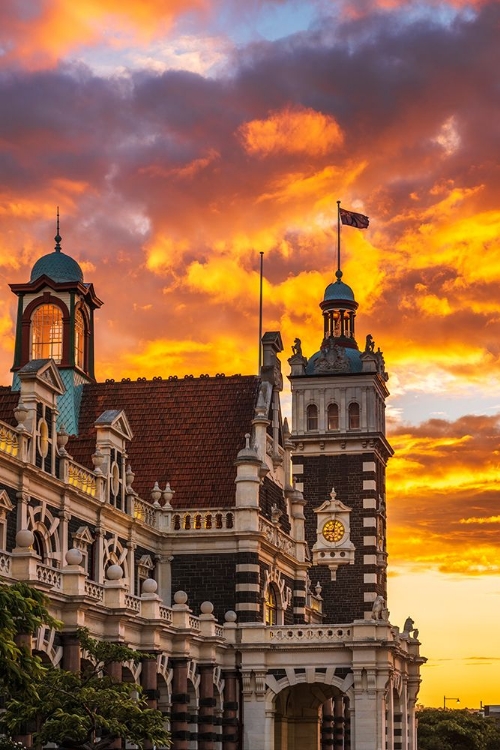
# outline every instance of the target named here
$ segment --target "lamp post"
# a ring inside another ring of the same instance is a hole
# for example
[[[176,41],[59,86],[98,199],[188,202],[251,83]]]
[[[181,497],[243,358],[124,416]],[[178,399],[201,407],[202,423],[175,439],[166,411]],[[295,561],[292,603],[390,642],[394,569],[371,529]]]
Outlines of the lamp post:
[[[446,709],[446,701],[453,700],[457,702],[458,703],[460,703],[460,699],[458,698],[452,698],[444,696],[443,699],[443,709],[447,710]]]

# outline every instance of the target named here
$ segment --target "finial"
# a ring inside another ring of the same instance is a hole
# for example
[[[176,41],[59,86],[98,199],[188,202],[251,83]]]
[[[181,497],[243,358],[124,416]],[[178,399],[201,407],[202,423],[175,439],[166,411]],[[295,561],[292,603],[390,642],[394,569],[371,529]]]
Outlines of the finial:
[[[337,283],[340,283],[341,281],[342,275],[343,277],[343,272],[339,269],[338,269],[335,274],[337,278]]]
[[[57,210],[56,231],[56,235],[54,239],[56,243],[55,248],[54,248],[56,252],[61,252],[61,246],[60,244],[62,239],[59,232],[60,227],[59,224],[59,206],[57,206]]]

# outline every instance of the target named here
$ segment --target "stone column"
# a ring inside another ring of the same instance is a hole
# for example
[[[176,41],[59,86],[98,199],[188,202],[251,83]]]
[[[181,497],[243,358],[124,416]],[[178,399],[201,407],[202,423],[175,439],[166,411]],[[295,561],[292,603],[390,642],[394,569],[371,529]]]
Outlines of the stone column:
[[[334,746],[334,724],[333,699],[329,699],[322,706],[321,740],[321,750],[331,750]],[[334,748],[337,748],[336,743]]]
[[[188,685],[188,660],[184,658],[172,659],[173,668],[172,689],[172,734],[172,750],[188,750],[190,737],[188,706],[189,702]]]
[[[66,633],[62,635],[63,646],[62,669],[76,673],[77,673],[81,670],[81,652],[80,643],[75,633]]]
[[[106,673],[111,677],[113,681],[118,682],[122,682],[123,670],[121,662],[110,662],[106,667]],[[119,750],[122,746],[122,738],[117,738],[107,747],[111,750]]]
[[[395,750],[395,743],[394,730],[394,693],[392,683],[391,681],[388,688],[387,703],[386,717],[387,733],[387,750]]]
[[[239,702],[238,704],[239,688],[238,675],[236,671],[226,671],[223,673],[224,681],[223,723],[223,750],[238,750],[239,746],[239,723],[238,718]]]
[[[344,739],[345,705],[343,696],[339,696],[334,699],[334,746],[335,750],[344,750]]]
[[[150,654],[142,660],[142,668],[140,676],[141,685],[145,693],[149,708],[156,709],[158,701],[157,684],[157,658],[155,654]]]
[[[214,696],[214,667],[211,665],[199,665],[198,670],[200,674],[200,694],[198,720],[198,750],[214,750],[216,737],[214,734],[214,710],[216,703]]]

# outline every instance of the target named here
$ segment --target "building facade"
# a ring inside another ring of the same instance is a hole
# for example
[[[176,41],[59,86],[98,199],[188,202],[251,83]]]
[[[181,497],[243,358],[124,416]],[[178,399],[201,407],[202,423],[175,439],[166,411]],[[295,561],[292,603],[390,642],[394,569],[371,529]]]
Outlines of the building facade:
[[[384,415],[387,377],[383,356],[369,335],[362,353],[355,340],[356,304],[352,290],[339,278],[327,288],[321,307],[324,322],[321,349],[308,360],[296,339],[290,359],[293,408],[291,431],[280,410],[282,337],[276,331],[263,335],[263,364],[259,376],[192,376],[96,382],[94,368],[94,312],[102,304],[76,262],[62,251],[58,232],[54,251],[36,261],[28,283],[10,285],[18,300],[13,385],[0,388],[0,572],[7,581],[24,580],[48,593],[54,615],[64,623],[61,633],[41,628],[31,646],[47,662],[77,671],[81,658],[74,630],[85,625],[94,637],[124,643],[148,655],[138,666],[116,666],[123,679],[143,685],[151,705],[163,711],[171,729],[174,750],[416,750],[415,707],[420,681],[419,641],[410,619],[402,630],[390,624],[386,601],[386,538],[385,465],[392,452],[385,436]]]

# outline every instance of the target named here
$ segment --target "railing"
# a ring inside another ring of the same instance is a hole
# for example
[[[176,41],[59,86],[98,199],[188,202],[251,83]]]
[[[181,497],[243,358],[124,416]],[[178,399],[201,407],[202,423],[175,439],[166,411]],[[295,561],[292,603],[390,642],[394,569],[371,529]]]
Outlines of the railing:
[[[99,601],[104,601],[104,586],[96,582],[85,580],[85,594],[89,597]]]
[[[57,590],[62,590],[62,577],[61,572],[49,566],[37,562],[36,567],[36,576],[38,581],[51,586]]]
[[[342,642],[351,637],[351,628],[348,626],[317,626],[303,625],[286,627],[286,626],[266,628],[266,633],[270,641],[279,642],[299,641],[308,642],[335,641]]]
[[[215,633],[216,637],[221,638],[225,637],[224,636],[224,631],[223,627],[217,624],[215,626]]]
[[[259,531],[263,533],[268,542],[272,544],[279,549],[289,554],[293,555],[295,551],[295,543],[292,538],[283,532],[278,526],[273,524],[262,517],[259,520]]]
[[[172,514],[172,521],[171,530],[176,531],[215,531],[234,528],[234,512],[228,510],[216,509],[210,509],[208,510],[186,510],[181,513],[180,512]]]
[[[5,575],[9,576],[11,571],[11,555],[3,551],[0,555],[0,575]]]
[[[156,527],[156,512],[153,506],[135,497],[133,499],[133,517],[138,520],[152,527]]]
[[[0,451],[9,455],[16,456],[18,455],[19,445],[18,435],[16,431],[4,423],[0,423]]]
[[[190,616],[189,619],[189,626],[192,630],[196,630],[199,631],[200,629],[200,622],[198,618],[194,616]]]
[[[72,460],[68,460],[68,484],[69,484],[75,487],[85,494],[95,497],[96,495],[96,478],[94,473],[86,469]]]
[[[135,595],[125,594],[125,607],[137,613],[140,613],[141,605],[141,601],[140,597],[133,596]]]
[[[173,621],[173,613],[171,609],[165,606],[161,605],[160,604],[159,609],[160,619],[170,623]]]

